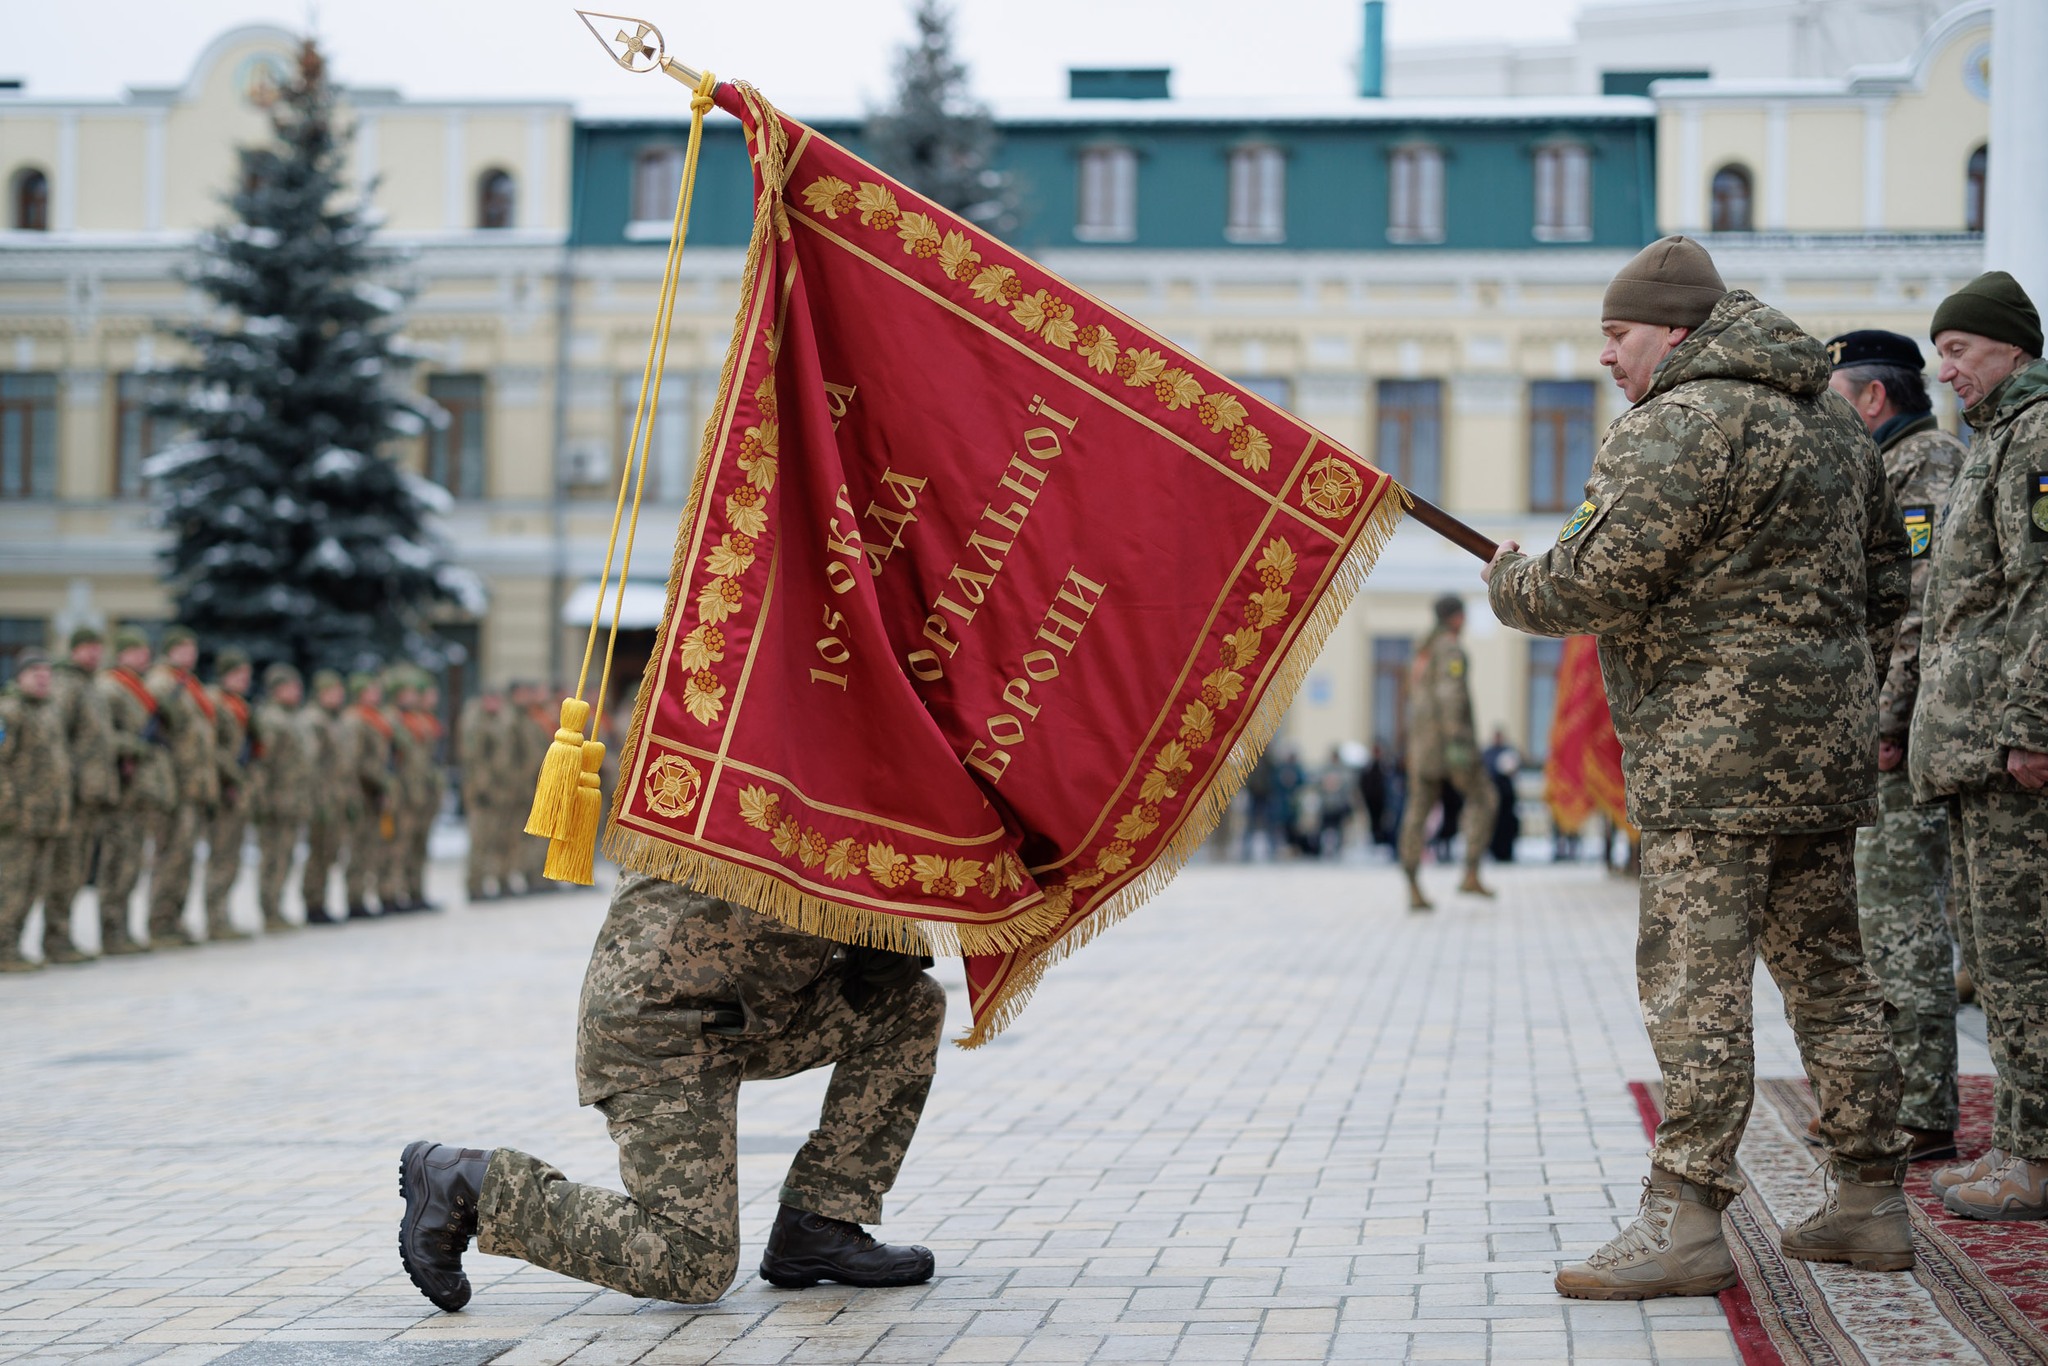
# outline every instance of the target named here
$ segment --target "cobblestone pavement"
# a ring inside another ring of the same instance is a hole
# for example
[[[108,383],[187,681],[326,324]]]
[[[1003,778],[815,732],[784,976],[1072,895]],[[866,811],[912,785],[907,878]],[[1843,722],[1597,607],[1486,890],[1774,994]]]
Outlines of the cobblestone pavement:
[[[747,1278],[713,1308],[639,1302],[501,1259],[470,1256],[477,1297],[462,1315],[436,1313],[407,1282],[394,1253],[398,1148],[414,1136],[542,1153],[577,1179],[616,1183],[615,1158],[598,1116],[575,1106],[570,1059],[577,987],[603,895],[562,895],[0,979],[0,1360],[126,1362],[683,1363],[1441,1360],[1731,1362],[1736,1355],[1714,1300],[1585,1305],[1558,1300],[1548,1284],[1556,1263],[1598,1245],[1635,1211],[1646,1146],[1624,1082],[1655,1074],[1632,991],[1633,884],[1573,866],[1500,870],[1498,903],[1449,896],[1434,916],[1407,915],[1397,874],[1384,866],[1209,866],[1192,868],[1157,902],[1053,972],[1019,1025],[977,1054],[946,1049],[926,1121],[881,1232],[935,1249],[939,1279],[910,1290],[778,1292],[752,1276],[781,1172],[815,1115],[823,1074],[748,1087],[740,1121]],[[1761,996],[1764,1074],[1798,1074],[1774,995]],[[956,1030],[966,1018],[957,969],[947,964]],[[1988,1070],[1980,1044],[1965,1041],[1965,1070]]]

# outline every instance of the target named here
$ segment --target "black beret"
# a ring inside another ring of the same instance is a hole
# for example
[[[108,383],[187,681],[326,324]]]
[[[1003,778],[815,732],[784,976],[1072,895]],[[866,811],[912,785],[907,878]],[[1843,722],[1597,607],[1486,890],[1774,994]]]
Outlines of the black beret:
[[[1841,334],[1826,344],[1833,370],[1863,364],[1882,364],[1899,366],[1914,372],[1923,371],[1925,363],[1917,343],[1907,336],[1880,329],[1862,329]]]

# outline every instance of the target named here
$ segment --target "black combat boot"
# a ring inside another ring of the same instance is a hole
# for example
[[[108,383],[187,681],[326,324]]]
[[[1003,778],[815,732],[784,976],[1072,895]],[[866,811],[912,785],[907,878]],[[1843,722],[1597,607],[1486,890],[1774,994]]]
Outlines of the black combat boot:
[[[833,1219],[783,1204],[772,1227],[760,1271],[761,1276],[776,1286],[789,1289],[806,1288],[827,1280],[858,1287],[904,1286],[924,1283],[934,1274],[933,1254],[923,1246],[899,1246],[880,1243],[856,1223]]]
[[[345,919],[353,920],[374,918],[376,913],[371,911],[365,903],[359,902],[349,903]]]
[[[451,1313],[460,1310],[471,1298],[471,1285],[461,1266],[461,1257],[478,1228],[480,1193],[491,1154],[486,1150],[462,1149],[421,1140],[405,1147],[400,1162],[400,1193],[405,1205],[398,1236],[401,1260],[414,1285],[438,1307]]]
[[[332,915],[323,903],[322,905],[307,905],[305,913],[305,924],[310,926],[317,925],[339,925],[343,918]]]

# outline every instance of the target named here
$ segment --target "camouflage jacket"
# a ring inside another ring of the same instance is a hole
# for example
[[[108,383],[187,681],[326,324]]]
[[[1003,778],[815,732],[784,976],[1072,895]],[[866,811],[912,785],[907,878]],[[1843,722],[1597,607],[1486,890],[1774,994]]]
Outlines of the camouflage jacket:
[[[215,708],[215,753],[219,779],[219,801],[223,807],[246,808],[254,754],[254,743],[249,705],[245,699],[216,685],[208,691]]]
[[[1965,415],[1976,433],[1951,491],[1949,509],[1936,537],[1925,601],[1921,688],[1913,717],[1908,759],[1915,795],[1921,801],[2011,780],[2002,777],[2007,749],[2048,752],[2048,362],[2037,362],[2004,381]]]
[[[75,805],[81,809],[106,809],[117,803],[121,791],[116,767],[113,725],[107,701],[89,673],[67,660],[55,665],[52,699],[57,707],[73,776]]]
[[[101,672],[95,685],[105,702],[111,723],[114,761],[120,785],[119,805],[149,811],[170,809],[177,800],[167,740],[159,718],[155,695],[142,677],[118,666]]]
[[[1956,437],[1941,430],[1931,412],[1901,423],[1897,431],[1886,434],[1881,448],[1886,474],[1906,525],[1912,559],[1911,584],[1908,601],[1879,691],[1879,738],[1906,743],[1919,684],[1923,599],[1930,570],[1933,532],[1942,519],[1964,447]]]
[[[254,762],[251,767],[251,816],[261,823],[296,827],[310,819],[315,803],[316,776],[313,757],[318,739],[304,711],[286,707],[275,700],[266,700],[257,707],[252,718]]]
[[[203,688],[191,674],[166,665],[153,669],[148,682],[158,704],[157,718],[169,745],[177,800],[210,810],[219,802],[220,792],[214,705]]]
[[[1412,668],[1407,719],[1408,772],[1418,777],[1436,777],[1469,768],[1479,758],[1468,677],[1469,661],[1458,637],[1438,627],[1419,644]]]
[[[580,1103],[593,1104],[613,1094],[641,1089],[691,1064],[692,1057],[718,1045],[702,1028],[701,1012],[721,1007],[739,1011],[741,1037],[771,1036],[787,1028],[801,1004],[801,995],[844,958],[840,944],[788,928],[772,918],[669,881],[637,873],[623,874],[597,939],[582,987],[577,1064]]]
[[[398,755],[401,766],[400,779],[404,803],[408,809],[429,819],[440,810],[444,781],[437,754],[442,736],[442,728],[437,718],[422,708],[393,712],[406,743]]]
[[[63,733],[62,717],[54,698],[37,700],[15,691],[0,697],[0,831],[33,836],[56,836],[68,832],[72,803],[73,780]],[[21,869],[8,869],[5,875],[13,879],[26,876]]]
[[[1609,426],[1583,501],[1546,553],[1505,556],[1491,577],[1489,599],[1501,622],[1538,635],[1597,634],[1607,695],[1623,749],[1630,818],[1643,829],[1704,828],[1734,832],[1827,831],[1875,819],[1877,659],[1888,657],[1910,578],[1907,535],[1875,447],[1852,409],[1828,389],[1829,362],[1822,344],[1746,292],[1735,291],[1663,361],[1643,399]]]
[[[395,794],[394,728],[384,711],[354,702],[342,714],[340,728],[356,785],[352,800],[353,810],[362,810],[353,803],[367,803],[370,809],[385,810]]]
[[[312,776],[310,820],[325,823],[345,823],[353,819],[362,804],[362,786],[358,777],[354,733],[345,712],[330,712],[314,701],[303,706],[301,714],[307,739]]]
[[[512,740],[505,706],[493,711],[486,708],[481,698],[474,698],[465,703],[458,722],[459,738],[457,758],[465,804],[471,810],[510,804],[504,795],[516,790],[515,768],[511,761]]]

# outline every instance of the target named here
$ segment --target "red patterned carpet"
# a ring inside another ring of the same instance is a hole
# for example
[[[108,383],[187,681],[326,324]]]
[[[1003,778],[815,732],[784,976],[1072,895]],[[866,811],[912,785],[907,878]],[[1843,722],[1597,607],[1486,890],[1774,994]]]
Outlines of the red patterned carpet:
[[[1817,1154],[1797,1137],[1816,1110],[1805,1080],[1759,1081],[1759,1099],[1738,1159],[1749,1188],[1727,1210],[1742,1284],[1719,1297],[1748,1366],[1850,1365],[1859,1363],[1986,1362],[2024,1366],[2048,1364],[2048,1223],[1984,1223],[1950,1217],[1927,1186],[1939,1162],[1914,1165],[1908,1180],[1917,1256],[1912,1274],[1859,1273],[1845,1267],[1799,1262],[1779,1254],[1779,1232],[1815,1208],[1821,1193]],[[1989,1146],[1991,1079],[1985,1075],[1962,1078],[1961,1149],[1970,1156]],[[1656,1084],[1631,1084],[1647,1131],[1654,1132],[1660,1097]]]

